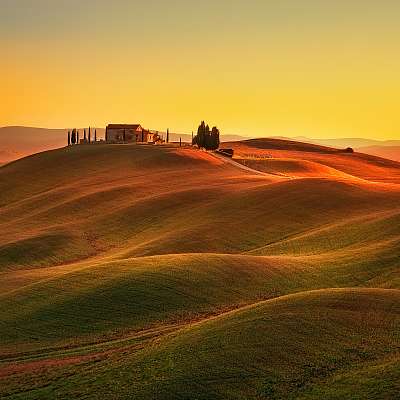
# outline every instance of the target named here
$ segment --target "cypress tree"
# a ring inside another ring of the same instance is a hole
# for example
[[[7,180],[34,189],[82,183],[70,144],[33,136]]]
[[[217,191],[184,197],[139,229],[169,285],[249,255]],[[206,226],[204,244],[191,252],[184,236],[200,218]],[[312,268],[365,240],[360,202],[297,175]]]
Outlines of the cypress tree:
[[[204,143],[204,147],[208,150],[210,148],[211,142],[211,135],[209,125],[207,124],[205,128],[205,134]]]
[[[201,131],[202,135],[201,142],[202,146],[200,147],[206,148],[207,138],[206,139],[207,132],[207,128],[204,121],[202,121],[202,127]]]
[[[197,134],[194,139],[195,143],[197,144],[199,148],[204,148],[205,146],[205,138],[206,128],[205,123],[206,122],[202,121],[198,128]]]
[[[167,129],[166,140],[167,143],[169,143],[169,129]]]
[[[68,146],[72,145],[71,144],[71,134],[69,130],[68,132]]]
[[[215,126],[214,126],[211,131],[211,145],[210,149],[214,150],[218,149],[220,142],[220,133],[217,127]]]
[[[71,144],[74,145],[76,144],[76,130],[75,127],[72,131],[71,138]]]
[[[95,129],[94,136],[94,140],[96,143],[97,139],[97,129]]]
[[[182,145],[182,141],[180,136],[180,140],[179,144],[180,142],[180,148]]]
[[[203,143],[203,127],[203,123],[202,121],[198,128],[197,137],[197,143],[200,149],[202,147]]]
[[[91,129],[89,126],[88,131],[88,143],[91,143]]]
[[[76,143],[79,144],[79,139],[80,141],[79,136],[79,130],[77,130],[77,136]]]
[[[84,129],[84,141],[86,144],[87,138],[86,133],[86,129]]]

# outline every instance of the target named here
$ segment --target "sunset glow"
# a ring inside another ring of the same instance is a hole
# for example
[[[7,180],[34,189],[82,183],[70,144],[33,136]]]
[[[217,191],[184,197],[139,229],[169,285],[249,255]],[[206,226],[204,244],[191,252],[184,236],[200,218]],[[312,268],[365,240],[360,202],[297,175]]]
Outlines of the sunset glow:
[[[199,120],[206,119],[217,125],[221,132],[251,136],[264,136],[359,137],[383,139],[400,139],[400,122],[398,108],[400,97],[400,24],[400,2],[391,0],[375,1],[366,0],[330,1],[206,0],[199,2],[176,0],[166,2],[161,0],[136,1],[70,0],[0,0],[0,40],[2,55],[0,67],[0,84],[2,95],[0,125],[22,125],[47,127],[104,126],[110,122],[141,123],[152,129],[172,129],[177,132],[189,132],[196,129]]]

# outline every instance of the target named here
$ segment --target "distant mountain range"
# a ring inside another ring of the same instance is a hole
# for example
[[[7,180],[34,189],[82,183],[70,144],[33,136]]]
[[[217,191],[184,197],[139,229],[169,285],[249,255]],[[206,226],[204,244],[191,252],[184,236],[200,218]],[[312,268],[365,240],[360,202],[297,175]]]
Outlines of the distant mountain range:
[[[61,147],[66,145],[68,129],[53,129],[18,126],[9,126],[7,127],[0,127],[0,163],[4,163],[35,153],[47,150]],[[315,139],[302,136],[294,137],[290,138],[277,136],[274,138],[287,139],[333,147],[342,148],[351,147],[358,151],[382,157],[400,161],[400,140],[388,140],[384,141],[360,138]],[[244,136],[232,134],[221,135],[221,142],[238,141],[254,138],[254,136]],[[181,138],[183,142],[191,142],[191,134],[179,133],[170,132],[170,141],[177,141]],[[92,128],[97,130],[97,134],[98,138],[104,138],[105,128]],[[162,136],[166,137],[166,132],[158,131]],[[81,136],[84,128],[80,128]]]

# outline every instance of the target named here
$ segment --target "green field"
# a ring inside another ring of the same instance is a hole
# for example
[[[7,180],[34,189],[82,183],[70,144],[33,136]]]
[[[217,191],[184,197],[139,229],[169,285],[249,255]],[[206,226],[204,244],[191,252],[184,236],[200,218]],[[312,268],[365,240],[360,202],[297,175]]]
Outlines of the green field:
[[[267,141],[253,151],[286,151],[282,158],[253,161],[248,166],[263,171],[264,175],[247,171],[208,153],[189,148],[124,145],[75,146],[37,154],[0,167],[0,398],[9,399],[133,398],[138,399],[396,399],[400,389],[400,190],[400,164],[356,153],[347,165],[340,160],[343,155],[315,148],[274,145]]]

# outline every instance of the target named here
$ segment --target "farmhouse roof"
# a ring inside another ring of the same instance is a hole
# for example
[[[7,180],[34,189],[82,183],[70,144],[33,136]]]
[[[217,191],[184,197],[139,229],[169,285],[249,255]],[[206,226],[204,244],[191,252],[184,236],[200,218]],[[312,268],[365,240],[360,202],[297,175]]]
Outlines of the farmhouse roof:
[[[110,124],[106,127],[109,129],[131,129],[135,130],[142,126],[139,124]]]

